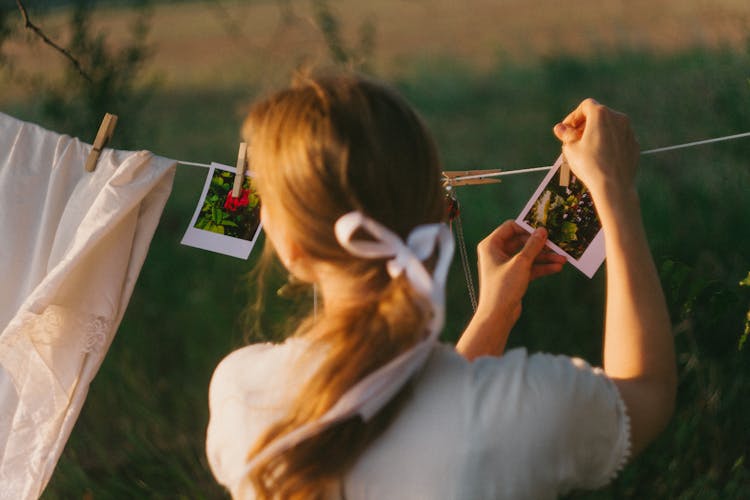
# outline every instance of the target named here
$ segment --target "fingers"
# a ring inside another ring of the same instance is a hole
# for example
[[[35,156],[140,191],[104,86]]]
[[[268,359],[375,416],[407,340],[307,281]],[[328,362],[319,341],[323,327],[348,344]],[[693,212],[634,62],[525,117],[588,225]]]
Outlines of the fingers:
[[[567,115],[563,121],[563,123],[573,127],[578,127],[584,124],[589,116],[602,106],[599,102],[592,98],[587,98],[580,103],[577,108]]]
[[[595,202],[600,203],[608,186],[615,186],[623,190],[632,190],[639,156],[637,142],[627,116],[604,106],[592,99],[587,99],[553,128],[554,134],[562,143],[563,154],[574,173],[592,192]]]
[[[501,224],[498,228],[491,233],[490,237],[493,239],[509,240],[516,236],[521,235],[525,233],[524,229],[519,226],[515,221],[511,220],[507,220]]]
[[[539,228],[532,234],[512,220],[508,220],[499,226],[479,244],[479,249],[482,253],[488,250],[496,251],[511,257],[526,248],[527,255],[531,256],[531,259],[541,263],[564,262],[565,258],[544,245],[547,239],[547,232],[545,228]],[[541,242],[532,242],[532,247],[526,247],[535,233],[538,236],[544,235]]]
[[[566,257],[558,254],[546,247],[542,251],[535,259],[532,265],[531,272],[531,280],[557,273],[561,271],[567,261]]]
[[[514,254],[523,246],[528,233],[516,223],[512,220],[507,220],[499,226],[478,245],[478,252],[482,253],[488,250],[510,256]]]
[[[535,260],[535,264],[561,263],[565,263],[567,261],[566,257],[558,254],[552,250],[547,247],[545,247],[541,253],[537,256]]]
[[[582,135],[582,130],[562,123],[559,123],[554,126],[553,131],[555,135],[561,142],[565,144],[576,141],[580,139]]]
[[[540,265],[534,265],[531,270],[531,280],[546,276],[553,274],[559,273],[564,267],[565,261],[559,262]]]
[[[565,257],[558,254],[545,246],[547,239],[547,232],[545,228],[539,228],[531,234],[512,220],[503,223],[490,234],[478,247],[479,253],[491,252],[493,259],[496,263],[506,262],[514,258],[523,267],[529,269],[531,279],[553,274],[561,271],[566,261]]]
[[[587,123],[598,121],[601,112],[608,109],[593,98],[587,98],[579,104],[579,106],[565,117],[562,121],[554,126],[553,131],[557,138],[566,144],[580,140],[585,132]]]
[[[531,235],[521,250],[517,255],[518,258],[527,260],[532,264],[542,251],[547,240],[547,230],[544,228],[537,228]]]
[[[545,247],[547,240],[547,231],[543,228],[537,228],[528,239],[522,250],[515,257],[526,261],[530,267],[530,279],[533,280],[537,278],[557,273],[562,270],[567,260],[564,256],[560,255]]]

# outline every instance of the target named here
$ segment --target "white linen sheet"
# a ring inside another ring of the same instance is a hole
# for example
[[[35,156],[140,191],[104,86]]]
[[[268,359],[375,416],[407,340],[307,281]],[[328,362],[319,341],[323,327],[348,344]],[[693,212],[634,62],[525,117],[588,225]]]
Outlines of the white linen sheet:
[[[81,409],[90,384],[104,358],[123,315],[172,186],[176,162],[145,151],[133,152],[104,149],[93,173],[83,170],[91,146],[71,137],[60,135],[0,113],[0,324],[0,499],[38,499],[48,482]]]

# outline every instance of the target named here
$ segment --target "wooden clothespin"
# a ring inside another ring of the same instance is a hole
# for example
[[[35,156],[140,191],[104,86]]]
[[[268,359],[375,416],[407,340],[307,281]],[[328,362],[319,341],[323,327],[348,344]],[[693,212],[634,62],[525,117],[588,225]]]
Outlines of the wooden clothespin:
[[[239,198],[241,193],[242,186],[244,181],[245,173],[247,166],[247,142],[241,142],[239,147],[238,156],[236,167],[236,172],[232,192],[232,197]]]
[[[85,166],[85,170],[88,172],[92,172],[96,169],[96,165],[99,157],[102,151],[113,135],[116,124],[118,119],[117,115],[106,113],[95,138],[92,149],[87,158]]]
[[[561,155],[561,163],[559,171],[559,185],[565,187],[569,186],[570,180],[570,167],[564,155]]]
[[[501,169],[494,169],[490,170],[475,170],[453,171],[443,171],[443,179],[444,185],[457,186],[486,184],[499,183],[502,181],[499,178],[493,177],[489,174],[496,174],[501,172]]]

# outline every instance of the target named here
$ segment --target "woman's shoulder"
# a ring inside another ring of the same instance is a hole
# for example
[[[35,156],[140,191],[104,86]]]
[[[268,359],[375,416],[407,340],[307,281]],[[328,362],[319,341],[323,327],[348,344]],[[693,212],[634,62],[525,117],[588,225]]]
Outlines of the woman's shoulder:
[[[250,344],[239,348],[233,351],[223,358],[217,368],[225,368],[229,369],[246,364],[248,361],[257,362],[269,361],[276,358],[294,355],[305,350],[309,342],[303,338],[297,337],[291,337],[280,343],[263,342]]]
[[[544,353],[529,353],[524,349],[512,349],[499,358],[483,357],[471,363],[466,406],[472,410],[468,414],[471,446],[495,458],[494,463],[516,460],[532,469],[534,464],[547,463],[551,473],[525,479],[557,486],[559,494],[574,487],[593,488],[607,483],[623,465],[629,456],[629,421],[624,404],[614,383],[602,370],[577,357]],[[511,475],[521,481],[526,472],[513,470]],[[514,481],[510,476],[503,481]]]
[[[505,412],[510,407],[536,415],[543,420],[546,414],[553,420],[567,414],[577,414],[581,408],[601,402],[610,407],[619,396],[614,385],[601,368],[593,367],[585,360],[575,357],[545,353],[529,353],[524,347],[508,351],[500,357],[481,357],[470,363],[465,376],[468,395],[471,399],[470,405],[474,410],[474,418],[491,426],[496,422],[498,411]]]
[[[493,440],[487,433],[505,441],[509,434],[547,436],[552,440],[561,432],[574,432],[581,423],[612,429],[627,425],[624,405],[615,385],[600,368],[594,367],[580,358],[542,353],[529,353],[523,348],[509,350],[500,357],[482,357],[470,362],[461,357],[451,346],[442,346],[432,357],[416,391],[424,390],[422,400],[436,402],[447,408],[453,408],[462,422],[481,443],[492,445]],[[582,437],[586,433],[575,432]]]
[[[602,370],[591,366],[584,360],[574,357],[544,353],[530,353],[524,348],[510,349],[501,356],[482,356],[470,362],[458,353],[452,345],[440,344],[434,351],[426,370],[431,376],[458,377],[464,380],[468,387],[478,390],[490,385],[496,388],[503,386],[502,382],[509,383],[526,383],[538,381],[553,386],[560,383],[570,383],[570,379],[577,375],[599,377],[603,376]]]
[[[236,396],[240,393],[255,392],[260,389],[267,390],[271,385],[276,386],[288,378],[287,372],[298,366],[301,358],[307,351],[308,342],[300,338],[290,338],[281,343],[258,343],[245,346],[232,352],[222,359],[214,371],[209,388],[209,397],[212,402],[229,397]]]
[[[295,395],[304,373],[311,368],[304,363],[303,355],[307,350],[307,342],[302,339],[291,338],[280,344],[263,343],[250,345],[237,349],[225,357],[214,370],[209,389],[209,406],[210,414],[206,438],[206,452],[211,469],[219,482],[230,488],[244,472],[245,458],[251,446],[262,434],[269,424],[282,416],[289,400]]]
[[[617,469],[626,453],[626,433],[621,422],[623,415],[611,382],[597,369],[578,359],[566,356],[530,353],[523,349],[513,349],[498,357],[484,357],[468,362],[449,344],[436,345],[422,373],[416,378],[412,392],[392,424],[361,458],[346,487],[371,486],[373,477],[383,484],[379,498],[399,497],[396,490],[388,490],[390,484],[416,492],[430,491],[457,498],[546,498],[576,485],[601,484]],[[432,472],[429,477],[415,476],[408,464],[419,463]],[[435,483],[435,474],[444,479]]]
[[[496,383],[498,376],[520,383],[531,384],[542,384],[552,387],[563,385],[577,384],[589,379],[601,379],[606,377],[600,368],[593,367],[586,361],[580,358],[564,355],[541,352],[530,353],[524,348],[517,348],[508,351],[500,357],[493,357],[487,356],[478,358],[472,365],[472,375],[476,384]]]
[[[267,363],[284,352],[289,350],[286,342],[278,344],[267,342],[262,343],[255,343],[241,347],[233,351],[224,357],[217,366],[215,370],[215,374],[222,374],[226,372],[232,373],[238,371],[242,371],[250,368],[257,367],[257,363]]]

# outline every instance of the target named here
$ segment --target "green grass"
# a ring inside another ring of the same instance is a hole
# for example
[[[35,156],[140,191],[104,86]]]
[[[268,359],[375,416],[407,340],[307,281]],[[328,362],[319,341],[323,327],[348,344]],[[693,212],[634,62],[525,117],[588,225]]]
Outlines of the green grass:
[[[202,186],[205,170],[180,166],[174,188],[124,320],[97,378],[44,499],[80,498],[90,491],[95,498],[223,498],[222,490],[213,482],[203,452],[207,410],[207,386],[214,366],[227,352],[243,343],[242,323],[238,319],[248,299],[244,276],[258,252],[249,263],[178,245]],[[745,394],[750,380],[748,349],[736,350],[749,297],[737,284],[750,271],[750,139],[643,157],[639,183],[646,227],[663,277],[675,324],[683,324],[676,337],[680,374],[677,414],[665,433],[608,488],[574,498],[736,498],[750,495],[749,439],[750,405]],[[550,127],[588,95],[629,114],[644,149],[750,130],[750,53],[695,50],[665,58],[634,51],[587,59],[559,58],[524,66],[500,60],[491,74],[476,74],[452,61],[426,62],[395,83],[426,118],[440,145],[446,169],[483,168],[518,168],[550,164],[560,151]],[[119,126],[130,127],[135,145],[185,160],[233,162],[243,108],[256,91],[251,88],[229,92],[157,93],[135,121],[121,115]],[[533,284],[525,301],[523,315],[511,338],[511,345],[584,356],[596,364],[600,359],[604,279],[601,271],[590,281],[570,267],[559,275]],[[503,220],[515,217],[543,175],[510,177],[500,185],[458,188],[470,255],[479,239]],[[457,258],[449,282],[446,339],[455,339],[472,313]],[[264,323],[268,325],[287,314],[284,300],[274,299]],[[37,109],[21,105],[6,109],[18,116],[45,122]]]

